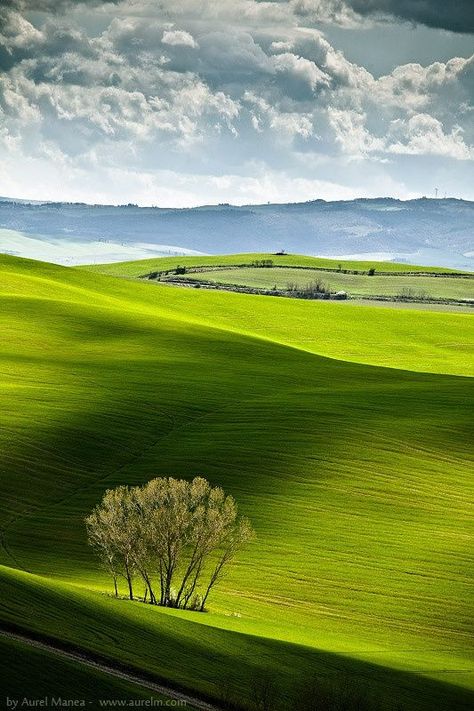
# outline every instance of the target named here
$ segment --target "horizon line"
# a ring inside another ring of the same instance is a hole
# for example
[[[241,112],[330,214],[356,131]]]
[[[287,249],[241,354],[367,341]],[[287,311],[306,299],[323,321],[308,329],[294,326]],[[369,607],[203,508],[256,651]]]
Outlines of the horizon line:
[[[401,203],[410,203],[424,201],[440,203],[454,201],[459,202],[474,203],[474,200],[450,196],[438,197],[430,197],[425,195],[415,198],[398,198],[391,196],[380,196],[374,197],[360,197],[332,200],[321,198],[316,198],[308,200],[279,202],[233,203],[226,202],[206,203],[180,207],[164,206],[153,204],[142,205],[137,203],[93,203],[70,200],[44,200],[14,197],[0,196],[0,204],[41,206],[58,205],[81,206],[95,208],[99,207],[111,208],[150,209],[176,211],[196,210],[208,208],[241,208],[298,205],[309,205],[314,203],[335,204],[360,202],[391,201]]]

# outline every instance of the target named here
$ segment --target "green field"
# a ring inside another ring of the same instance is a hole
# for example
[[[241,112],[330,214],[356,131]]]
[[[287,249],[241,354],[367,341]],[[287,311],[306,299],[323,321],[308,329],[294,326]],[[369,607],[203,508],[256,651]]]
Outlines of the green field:
[[[44,650],[32,647],[15,640],[0,637],[0,652],[2,675],[2,709],[5,699],[18,700],[20,709],[26,698],[30,702],[47,698],[51,705],[53,697],[56,702],[73,700],[78,702],[77,706],[92,709],[101,709],[100,700],[117,700],[139,702],[143,700],[154,699],[166,702],[166,698],[140,688],[136,685],[103,673]],[[188,704],[187,709],[193,711]]]
[[[188,273],[183,276],[172,274],[172,279],[192,279],[219,283],[254,287],[264,289],[277,289],[286,290],[291,285],[301,288],[320,280],[332,293],[343,289],[351,296],[359,296],[364,297],[376,295],[400,297],[409,292],[414,298],[457,299],[474,299],[474,279],[450,277],[399,276],[393,277],[338,273],[332,272],[324,273],[318,270],[287,268],[243,268]]]
[[[0,619],[143,669],[174,686],[217,700],[228,686],[242,707],[252,709],[252,681],[270,673],[278,689],[276,709],[293,710],[305,682],[315,674],[323,686],[346,677],[363,685],[377,710],[469,709],[474,701],[472,651],[472,428],[473,322],[469,314],[428,312],[281,299],[153,285],[8,257],[0,257],[0,378],[2,468],[0,582]],[[257,530],[257,538],[240,558],[212,599],[208,615],[160,609],[109,597],[111,583],[99,570],[86,544],[83,519],[108,487],[170,474],[188,478],[200,474],[232,493]]]
[[[155,271],[163,271],[174,269],[179,265],[188,267],[219,266],[250,266],[253,262],[270,258],[275,266],[286,267],[311,267],[315,269],[337,269],[355,270],[363,272],[375,267],[376,271],[405,273],[406,272],[441,273],[457,273],[452,269],[438,267],[427,267],[391,262],[357,261],[340,260],[299,255],[282,255],[254,253],[231,255],[208,255],[200,257],[191,256],[187,257],[168,257],[103,264],[91,265],[81,268],[107,275],[130,277],[140,277]]]

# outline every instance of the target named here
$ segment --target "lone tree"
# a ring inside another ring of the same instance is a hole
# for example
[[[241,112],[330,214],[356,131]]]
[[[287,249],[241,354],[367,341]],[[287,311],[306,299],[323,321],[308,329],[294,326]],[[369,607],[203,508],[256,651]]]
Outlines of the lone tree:
[[[145,590],[143,600],[164,606],[204,611],[210,592],[222,578],[229,564],[243,545],[253,537],[253,530],[249,520],[238,516],[235,500],[219,487],[212,487],[204,478],[198,477],[189,482],[172,478],[156,478],[141,487],[120,486],[112,490],[107,490],[101,502],[86,519],[89,542],[99,557],[103,567],[112,575],[115,595],[118,595],[118,577],[126,579],[130,599],[134,599],[133,583],[136,577],[142,578]]]

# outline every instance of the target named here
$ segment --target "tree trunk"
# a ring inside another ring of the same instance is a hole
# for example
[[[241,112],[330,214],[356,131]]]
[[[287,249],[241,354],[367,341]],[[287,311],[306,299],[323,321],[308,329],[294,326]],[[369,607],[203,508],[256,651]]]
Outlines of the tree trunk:
[[[132,580],[129,569],[128,565],[127,564],[125,565],[127,584],[128,582],[129,595],[129,599],[132,600],[134,599],[133,593]]]
[[[151,580],[149,576],[146,571],[141,571],[141,574],[144,580],[146,587],[146,591],[149,591],[150,595],[150,603],[152,604],[156,604],[156,598],[152,587]]]
[[[159,564],[160,582],[160,605],[164,606],[165,585],[163,569],[163,563],[161,559],[160,560]]]
[[[201,612],[203,612],[205,608],[205,606],[207,599],[212,587],[212,584],[209,584],[209,585],[204,596],[203,596],[200,608],[199,608]]]
[[[171,597],[171,585],[173,573],[174,572],[172,567],[168,567],[166,571],[165,582],[165,586],[164,605],[170,607]]]
[[[198,544],[196,544],[191,557],[190,561],[183,577],[183,579],[176,598],[176,607],[179,608],[181,599],[185,589],[186,583],[196,567],[199,563],[200,559],[198,555]]]
[[[196,571],[190,590],[185,594],[183,609],[187,609],[188,604],[194,592],[198,582],[202,567],[202,563]]]
[[[210,579],[210,581],[204,596],[200,607],[200,611],[204,611],[206,601],[212,588],[219,578],[222,570],[225,564],[229,562],[228,552],[226,550],[220,560],[217,564],[215,569]]]
[[[118,590],[117,581],[117,577],[115,574],[113,577],[114,587],[114,591],[115,597],[118,597]]]

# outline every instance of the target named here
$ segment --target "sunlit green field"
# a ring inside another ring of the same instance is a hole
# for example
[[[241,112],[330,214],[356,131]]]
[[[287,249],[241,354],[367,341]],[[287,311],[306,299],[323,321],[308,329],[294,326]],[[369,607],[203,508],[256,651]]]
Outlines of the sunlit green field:
[[[474,279],[449,277],[397,276],[372,276],[356,274],[347,274],[336,272],[322,272],[317,270],[288,268],[240,268],[188,273],[183,276],[172,274],[172,279],[191,279],[209,281],[219,284],[228,284],[268,289],[302,288],[318,281],[332,292],[343,290],[352,296],[371,296],[375,295],[399,297],[410,295],[414,298],[429,299],[474,299]]]
[[[404,273],[416,272],[431,273],[454,273],[454,270],[442,267],[424,267],[392,262],[357,261],[353,260],[340,260],[300,255],[284,255],[253,253],[231,255],[208,255],[200,257],[193,256],[185,257],[169,257],[92,265],[81,268],[98,273],[116,276],[133,277],[140,277],[155,271],[163,271],[175,268],[179,265],[188,267],[219,266],[249,266],[256,261],[265,260],[271,260],[274,266],[285,267],[303,266],[318,269],[341,269],[364,271],[374,268],[378,271]]]
[[[267,672],[275,679],[281,711],[293,709],[302,683],[316,673],[320,679],[360,678],[377,709],[468,709],[472,703],[472,437],[473,322],[469,314],[408,311],[344,304],[277,299],[137,282],[0,256],[0,290],[1,518],[0,619],[74,644],[155,674],[173,685],[218,700],[228,685],[243,708],[252,708],[251,681]],[[166,473],[189,478],[199,473],[235,496],[242,512],[251,517],[258,537],[241,556],[211,601],[209,614],[163,610],[110,597],[111,583],[99,570],[86,544],[83,519],[107,488],[122,483],[136,484]]]

